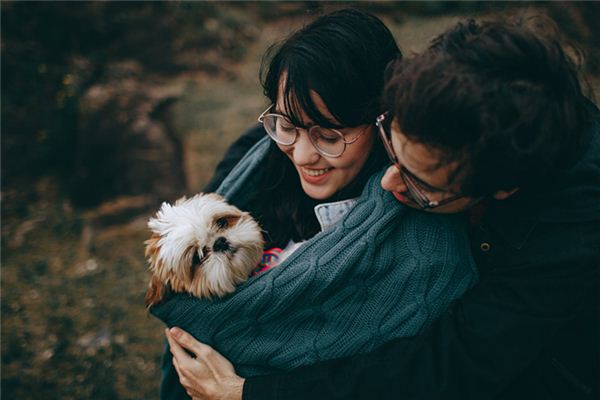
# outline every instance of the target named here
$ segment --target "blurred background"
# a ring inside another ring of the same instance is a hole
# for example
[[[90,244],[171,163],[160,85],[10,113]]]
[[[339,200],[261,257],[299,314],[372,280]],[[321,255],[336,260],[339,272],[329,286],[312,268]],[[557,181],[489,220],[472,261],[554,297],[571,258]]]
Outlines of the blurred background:
[[[143,302],[148,276],[142,245],[148,234],[145,221],[162,202],[198,192],[206,184],[227,147],[253,123],[266,106],[258,80],[261,56],[270,44],[283,38],[320,13],[350,6],[374,12],[390,27],[405,54],[424,49],[429,40],[464,17],[485,17],[524,13],[549,15],[571,43],[577,45],[584,55],[582,69],[590,82],[590,91],[600,92],[600,6],[591,2],[509,3],[485,2],[243,2],[1,2],[1,198],[1,392],[5,399],[128,399],[157,398],[163,342],[162,324],[146,313]]]

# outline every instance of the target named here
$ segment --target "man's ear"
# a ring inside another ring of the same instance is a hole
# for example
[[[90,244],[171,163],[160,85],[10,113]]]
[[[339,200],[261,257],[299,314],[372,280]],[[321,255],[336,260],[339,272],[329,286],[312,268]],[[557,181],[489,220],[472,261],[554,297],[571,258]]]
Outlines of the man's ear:
[[[514,188],[514,189],[507,191],[501,190],[494,193],[493,196],[496,200],[503,200],[509,197],[519,190],[519,188]]]

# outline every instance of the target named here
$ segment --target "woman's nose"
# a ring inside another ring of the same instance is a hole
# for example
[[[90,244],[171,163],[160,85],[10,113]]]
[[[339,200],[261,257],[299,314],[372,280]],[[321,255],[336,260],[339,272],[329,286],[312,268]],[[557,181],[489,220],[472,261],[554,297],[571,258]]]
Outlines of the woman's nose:
[[[383,189],[387,191],[394,192],[403,193],[407,191],[406,185],[403,179],[397,166],[391,165],[387,170],[381,180],[381,185]]]
[[[306,131],[300,128],[296,142],[294,143],[293,154],[293,158],[294,162],[298,165],[309,165],[313,164],[319,160],[320,155],[312,143]]]

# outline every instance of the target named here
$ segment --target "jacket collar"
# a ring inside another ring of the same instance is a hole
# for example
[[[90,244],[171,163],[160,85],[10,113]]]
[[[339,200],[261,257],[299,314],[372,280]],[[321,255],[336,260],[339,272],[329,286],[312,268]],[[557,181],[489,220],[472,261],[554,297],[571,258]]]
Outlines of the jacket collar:
[[[519,201],[515,201],[510,199],[499,201],[494,199],[487,209],[482,220],[482,225],[485,230],[489,230],[500,236],[500,238],[514,248],[521,249],[538,223],[539,221],[536,214],[525,215],[523,208],[518,205]]]
[[[552,179],[552,183],[536,190],[532,189],[527,193],[524,189],[501,201],[493,200],[489,203],[482,220],[482,227],[487,230],[492,230],[513,247],[519,249],[523,246],[536,225],[540,222],[573,223],[589,221],[600,221],[600,167],[600,120],[596,118],[588,132],[586,145],[579,161],[569,168],[556,174]]]

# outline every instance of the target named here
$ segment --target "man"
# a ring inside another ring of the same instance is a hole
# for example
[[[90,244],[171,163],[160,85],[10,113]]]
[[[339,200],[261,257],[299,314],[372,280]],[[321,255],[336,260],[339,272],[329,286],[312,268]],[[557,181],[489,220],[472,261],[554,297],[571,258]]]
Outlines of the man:
[[[470,218],[472,250],[480,272],[480,281],[427,330],[413,338],[396,340],[369,354],[335,360],[276,375],[243,379],[235,375],[232,366],[216,352],[175,328],[167,334],[182,383],[194,398],[241,398],[248,399],[384,399],[598,399],[599,366],[600,166],[600,127],[597,108],[583,96],[574,67],[555,38],[538,33],[521,23],[461,23],[435,40],[427,51],[410,59],[398,62],[391,74],[386,94],[392,110],[378,119],[378,127],[393,164],[382,180],[382,186],[393,193],[399,201],[427,212],[452,213],[463,212]],[[196,360],[185,353],[180,345],[197,354]]]

